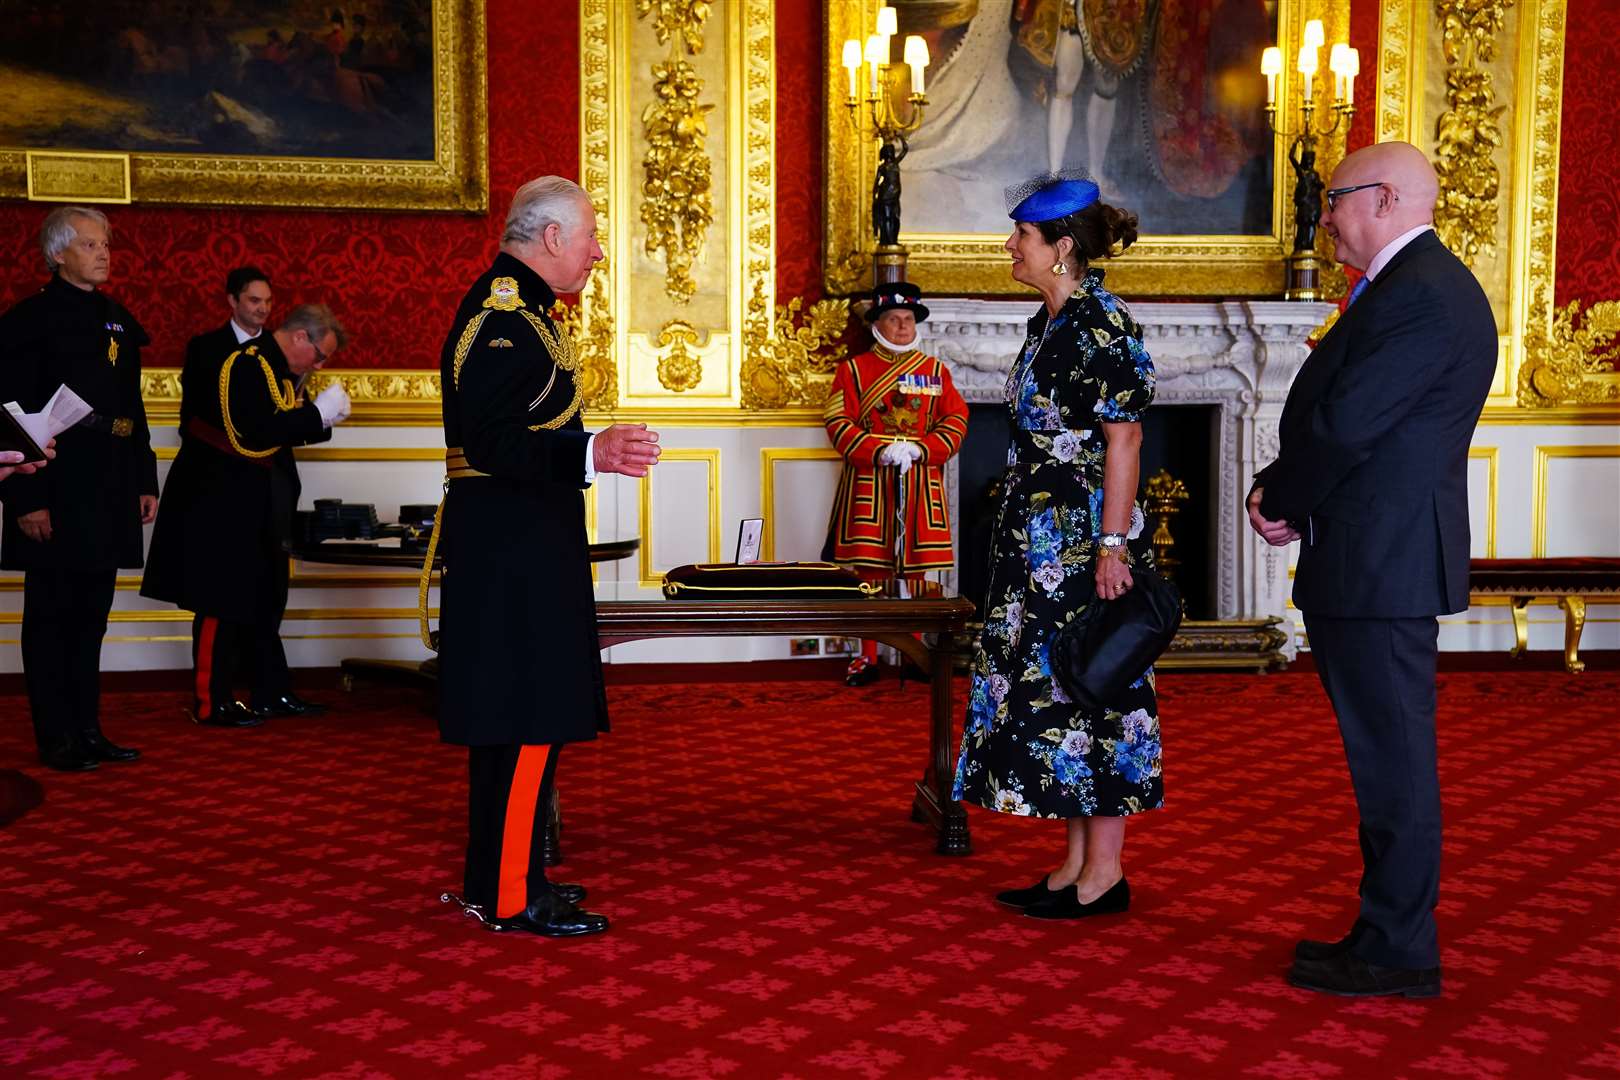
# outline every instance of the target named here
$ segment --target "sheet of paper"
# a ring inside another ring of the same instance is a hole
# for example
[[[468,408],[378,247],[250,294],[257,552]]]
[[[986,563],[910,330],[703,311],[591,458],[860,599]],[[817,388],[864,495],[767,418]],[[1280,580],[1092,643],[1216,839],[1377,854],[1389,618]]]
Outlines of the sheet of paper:
[[[89,405],[66,385],[62,383],[43,409],[35,413],[25,413],[16,401],[4,403],[4,408],[13,415],[28,434],[39,446],[44,447],[48,441],[76,424],[94,411]]]

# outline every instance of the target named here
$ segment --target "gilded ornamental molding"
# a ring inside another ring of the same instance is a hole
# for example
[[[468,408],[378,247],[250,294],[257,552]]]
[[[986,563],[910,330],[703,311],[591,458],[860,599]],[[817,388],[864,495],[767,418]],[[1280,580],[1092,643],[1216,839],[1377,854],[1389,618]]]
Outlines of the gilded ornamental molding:
[[[1443,26],[1443,51],[1448,67],[1445,76],[1447,109],[1435,120],[1436,164],[1441,192],[1435,211],[1435,227],[1443,242],[1471,268],[1479,257],[1495,256],[1499,211],[1500,173],[1494,158],[1505,142],[1499,119],[1508,106],[1497,104],[1493,76],[1481,63],[1495,60],[1506,15],[1514,0],[1436,0],[1435,11]]]
[[[708,135],[708,115],[716,105],[698,101],[705,87],[702,78],[681,53],[699,54],[703,48],[703,23],[711,9],[706,0],[637,0],[638,18],[654,13],[653,27],[658,43],[670,46],[668,58],[652,66],[654,99],[641,113],[648,147],[643,157],[641,221],[645,228],[644,249],[649,256],[662,255],[666,265],[665,292],[678,303],[688,303],[698,289],[690,268],[702,250],[714,217],[712,193],[712,164],[704,146]]]

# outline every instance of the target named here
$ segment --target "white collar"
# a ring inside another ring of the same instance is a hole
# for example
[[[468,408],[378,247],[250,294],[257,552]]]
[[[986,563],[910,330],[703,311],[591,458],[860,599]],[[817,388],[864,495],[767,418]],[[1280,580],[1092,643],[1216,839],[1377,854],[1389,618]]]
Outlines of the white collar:
[[[239,345],[255,339],[262,334],[262,329],[257,333],[249,333],[235,322],[234,318],[230,318],[229,324]]]
[[[1404,232],[1385,245],[1370,262],[1364,275],[1370,282],[1382,271],[1398,252],[1426,231],[1432,231],[1432,225],[1426,223]]]

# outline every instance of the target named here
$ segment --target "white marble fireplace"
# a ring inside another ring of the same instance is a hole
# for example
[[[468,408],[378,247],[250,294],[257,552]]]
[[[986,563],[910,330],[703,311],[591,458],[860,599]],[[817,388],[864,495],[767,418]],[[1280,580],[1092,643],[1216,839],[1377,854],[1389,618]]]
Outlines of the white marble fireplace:
[[[1288,588],[1285,552],[1268,546],[1249,529],[1240,504],[1254,472],[1276,456],[1279,418],[1287,390],[1307,354],[1306,339],[1334,309],[1326,303],[1233,300],[1208,303],[1134,303],[1129,308],[1144,327],[1144,341],[1156,367],[1158,403],[1215,406],[1218,415],[1211,452],[1216,457],[1213,538],[1216,617],[1225,621],[1285,617]],[[1001,403],[1005,380],[1024,341],[1027,319],[1036,311],[1039,300],[995,301],[929,298],[930,318],[922,327],[923,347],[943,358],[969,404]],[[953,464],[947,477],[952,522],[959,522],[960,480]],[[1200,527],[1188,520],[1180,528]]]

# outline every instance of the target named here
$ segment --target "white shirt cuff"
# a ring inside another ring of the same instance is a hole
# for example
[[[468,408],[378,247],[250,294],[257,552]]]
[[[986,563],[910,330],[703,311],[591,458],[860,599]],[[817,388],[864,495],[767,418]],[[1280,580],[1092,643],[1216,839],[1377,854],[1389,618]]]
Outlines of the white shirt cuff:
[[[589,437],[585,449],[585,470],[584,481],[586,486],[592,485],[596,479],[597,473],[594,464],[593,447],[596,434],[592,433]]]

